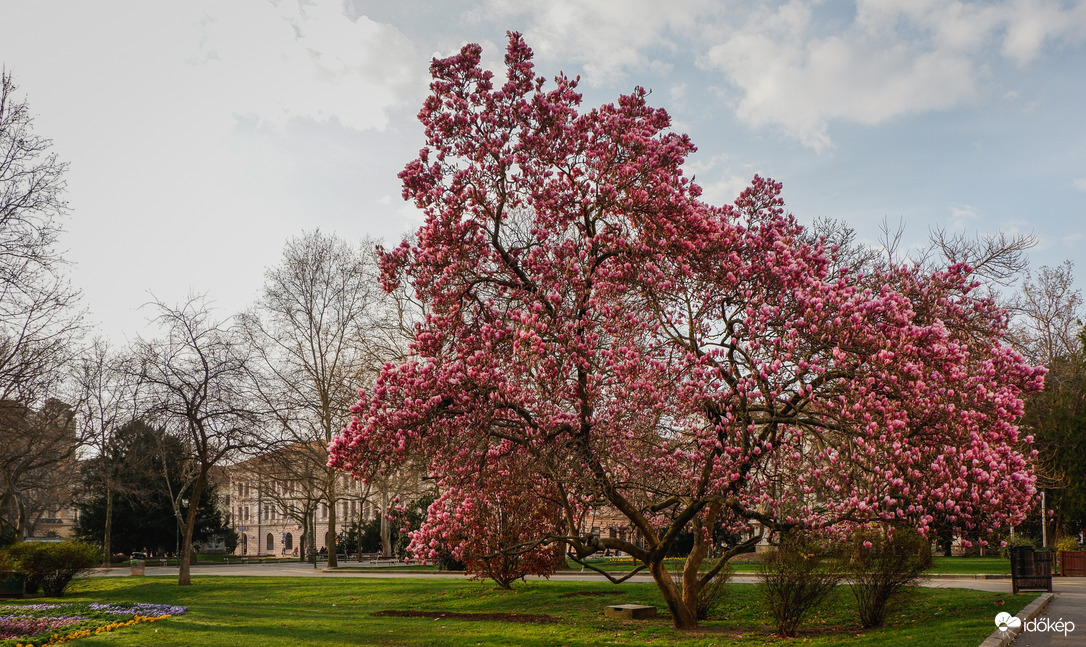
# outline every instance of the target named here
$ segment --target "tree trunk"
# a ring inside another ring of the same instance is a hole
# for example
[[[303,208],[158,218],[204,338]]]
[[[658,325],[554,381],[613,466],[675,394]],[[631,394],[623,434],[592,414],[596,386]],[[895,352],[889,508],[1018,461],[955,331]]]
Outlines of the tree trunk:
[[[701,567],[708,555],[710,544],[709,537],[718,517],[721,507],[717,502],[708,506],[703,517],[699,514],[693,521],[693,528],[694,544],[684,564],[682,584],[682,599],[686,606],[693,611],[697,619],[697,608],[699,595],[702,589],[701,576]]]
[[[304,514],[301,522],[302,528],[302,535],[298,546],[299,552],[299,561],[303,563],[307,561],[309,541],[310,541],[309,514]]]
[[[26,537],[26,513],[24,504],[21,493],[17,489],[13,491],[13,500],[15,508],[14,523],[15,521],[15,536],[18,541],[23,541]]]
[[[200,498],[206,479],[206,472],[201,471],[195,483],[190,497],[190,501],[183,526],[183,537],[179,562],[179,573],[178,586],[191,586],[191,572],[190,574],[193,535]],[[176,504],[179,513],[180,500]]]
[[[106,504],[103,543],[104,560],[103,567],[108,569],[111,568],[111,559],[112,555],[111,550],[112,513],[113,495],[113,488],[107,482],[106,489]]]
[[[693,605],[689,605],[682,599],[682,595],[667,570],[662,558],[660,560],[649,565],[649,569],[673,617],[673,624],[676,629],[687,631],[696,629],[698,625],[696,613],[696,609]]]
[[[387,558],[391,556],[391,542],[390,533],[391,529],[388,522],[387,511],[389,500],[387,489],[381,492],[380,531],[382,550],[382,557]]]
[[[337,517],[336,504],[337,497],[336,484],[336,473],[334,469],[329,468],[329,474],[327,491],[328,497],[329,513],[327,530],[326,535],[326,544],[328,548],[328,559],[327,568],[335,568],[338,566],[337,556],[336,533],[336,521]]]

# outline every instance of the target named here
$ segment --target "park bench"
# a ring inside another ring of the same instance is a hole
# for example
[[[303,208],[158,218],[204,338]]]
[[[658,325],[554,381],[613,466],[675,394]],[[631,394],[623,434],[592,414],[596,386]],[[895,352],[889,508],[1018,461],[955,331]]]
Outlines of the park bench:
[[[363,553],[359,555],[359,562],[368,564],[372,566],[388,566],[398,564],[399,560],[393,557],[384,557],[379,553]]]

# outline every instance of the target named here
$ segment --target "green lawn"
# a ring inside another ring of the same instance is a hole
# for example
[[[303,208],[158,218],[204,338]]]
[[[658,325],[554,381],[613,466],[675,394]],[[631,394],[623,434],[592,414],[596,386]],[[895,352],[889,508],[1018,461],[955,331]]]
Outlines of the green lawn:
[[[932,566],[927,572],[945,574],[981,574],[1010,575],[1010,560],[999,557],[935,557]]]
[[[975,575],[979,574],[1010,575],[1010,560],[999,557],[934,557],[932,567],[926,572],[938,574],[964,574]],[[596,565],[610,571],[620,572],[629,570],[633,567],[632,560],[609,560],[592,561]],[[729,564],[735,573],[758,573],[758,566],[756,561],[733,561]],[[666,562],[669,569],[676,572],[681,571],[684,559],[680,558],[669,558]],[[579,566],[571,564],[572,570],[580,570]]]
[[[192,645],[237,647],[254,644],[274,646],[325,645],[643,645],[794,644],[770,636],[769,622],[758,602],[758,586],[733,584],[725,606],[695,636],[674,632],[667,617],[644,621],[619,621],[603,617],[604,605],[646,602],[666,611],[653,584],[627,583],[616,587],[602,582],[557,582],[535,581],[517,586],[512,592],[498,590],[493,584],[445,579],[349,579],[198,576],[193,586],[179,589],[170,577],[77,579],[64,602],[151,602],[188,606],[190,612],[154,624],[140,625],[75,641],[78,646]],[[864,645],[923,644],[927,647],[976,645],[995,628],[992,619],[997,611],[1016,612],[1036,596],[985,593],[965,590],[915,589],[908,604],[891,616],[888,628],[863,633],[855,624],[851,594],[843,587],[801,629],[800,640],[806,645],[855,645],[860,636]],[[557,621],[549,623],[386,617],[374,614],[384,610],[471,613],[511,613],[552,615]],[[49,601],[39,597],[26,602]],[[993,606],[1002,599],[1006,606]]]

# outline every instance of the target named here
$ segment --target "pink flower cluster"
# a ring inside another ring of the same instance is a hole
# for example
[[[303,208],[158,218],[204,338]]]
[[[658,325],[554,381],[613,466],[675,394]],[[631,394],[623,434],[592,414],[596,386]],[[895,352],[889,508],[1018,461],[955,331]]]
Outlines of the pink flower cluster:
[[[694,147],[686,136],[672,133],[666,112],[649,107],[643,90],[582,113],[575,80],[558,75],[549,91],[534,74],[531,50],[512,33],[502,85],[480,66],[478,45],[432,65],[432,92],[420,113],[428,144],[401,174],[405,193],[427,216],[415,238],[382,255],[385,285],[408,281],[426,308],[408,362],[387,365],[353,410],[356,417],[332,445],[332,464],[360,475],[422,456],[447,489],[412,547],[425,556],[438,544],[491,546],[480,528],[494,523],[493,510],[539,501],[539,513],[519,516],[517,540],[549,536],[585,553],[609,546],[646,559],[684,528],[743,530],[753,524],[828,527],[882,520],[927,531],[936,524],[974,533],[1020,521],[1034,499],[1033,453],[1014,425],[1022,412],[1022,394],[1041,389],[1043,374],[1003,343],[1006,315],[976,290],[970,267],[955,265],[929,275],[908,267],[840,267],[843,258],[784,213],[778,183],[757,176],[733,205],[708,206],[681,166]],[[581,524],[588,509],[622,515],[639,539],[591,538]]]
[[[70,626],[86,620],[87,618],[76,616],[42,617],[34,617],[23,615],[5,615],[0,617],[0,640],[4,640],[40,634]]]

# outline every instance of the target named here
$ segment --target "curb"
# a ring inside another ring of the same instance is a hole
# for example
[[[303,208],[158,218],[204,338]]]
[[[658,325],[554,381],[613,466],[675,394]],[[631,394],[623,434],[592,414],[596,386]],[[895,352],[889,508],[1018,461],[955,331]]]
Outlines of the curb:
[[[1041,615],[1046,609],[1051,600],[1055,597],[1056,593],[1043,593],[1015,616],[1022,621],[1022,626],[1027,622]],[[1004,631],[997,629],[982,642],[979,647],[1005,647],[1013,643],[1022,630],[1021,627]]]

